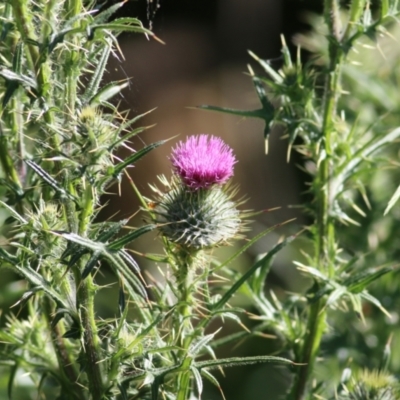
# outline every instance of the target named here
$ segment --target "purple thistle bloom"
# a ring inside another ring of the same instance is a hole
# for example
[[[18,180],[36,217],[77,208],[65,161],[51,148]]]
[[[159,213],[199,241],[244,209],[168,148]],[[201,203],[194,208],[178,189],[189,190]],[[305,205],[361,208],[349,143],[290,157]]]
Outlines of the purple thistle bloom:
[[[236,162],[232,149],[219,138],[203,134],[201,135],[188,137],[185,142],[180,141],[174,149],[173,148],[171,159],[174,170],[181,178],[184,184],[192,189],[209,188],[215,184],[222,185],[233,175],[233,167]]]

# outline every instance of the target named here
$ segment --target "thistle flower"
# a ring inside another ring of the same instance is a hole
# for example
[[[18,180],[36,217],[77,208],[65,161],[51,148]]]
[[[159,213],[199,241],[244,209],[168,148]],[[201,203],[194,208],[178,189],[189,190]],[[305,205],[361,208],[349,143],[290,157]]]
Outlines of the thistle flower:
[[[228,147],[220,138],[203,134],[196,136],[191,136],[184,142],[179,142],[177,146],[173,149],[171,159],[174,170],[186,186],[194,190],[203,189],[207,189],[215,185],[223,185],[233,174],[233,165],[237,162],[229,145]]]
[[[237,162],[231,149],[220,138],[204,135],[190,136],[185,142],[180,142],[172,151],[171,159],[175,174],[171,182],[167,182],[164,178],[160,179],[168,189],[167,193],[159,193],[158,205],[154,211],[156,221],[159,225],[161,233],[171,241],[192,250],[197,250],[227,244],[230,239],[236,236],[242,225],[240,213],[237,209],[237,203],[232,200],[237,190],[223,185],[233,174],[233,165]]]

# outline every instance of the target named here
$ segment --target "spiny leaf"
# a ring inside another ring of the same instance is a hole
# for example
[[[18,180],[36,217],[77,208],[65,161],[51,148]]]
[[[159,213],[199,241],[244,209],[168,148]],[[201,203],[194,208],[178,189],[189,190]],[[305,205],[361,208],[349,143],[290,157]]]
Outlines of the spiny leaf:
[[[217,332],[214,332],[216,333],[206,335],[204,336],[199,340],[192,344],[189,350],[189,352],[190,356],[194,357],[195,356],[212,340]]]
[[[392,319],[392,317],[388,311],[384,308],[378,299],[377,299],[366,291],[364,290],[360,295],[361,297],[375,305],[378,308],[387,316],[390,318],[388,319]]]
[[[108,21],[110,17],[118,11],[127,1],[124,1],[117,3],[107,8],[99,13],[93,18],[94,22],[98,24],[101,23]]]
[[[251,357],[236,357],[221,359],[195,362],[194,366],[199,369],[205,368],[210,369],[215,369],[221,367],[231,367],[236,366],[253,364],[260,363],[268,363],[270,362],[275,363],[279,363],[291,365],[297,365],[292,361],[281,357],[269,356],[253,356]]]
[[[12,398],[12,392],[15,376],[16,378],[16,374],[19,367],[19,363],[17,361],[11,368],[9,375],[8,383],[7,386],[7,390],[8,398],[11,400]]]
[[[121,238],[114,241],[107,246],[108,249],[114,251],[121,249],[129,243],[133,241],[144,234],[153,230],[158,227],[156,226],[158,225],[150,224],[137,229],[126,235]]]
[[[213,272],[220,270],[228,265],[232,262],[242,254],[250,247],[255,243],[261,238],[275,229],[293,220],[291,220],[284,222],[285,223],[275,225],[263,231],[257,235],[249,241],[230,257],[225,261],[214,268],[212,271]]]
[[[13,217],[22,224],[26,224],[27,222],[24,218],[11,207],[7,204],[2,201],[0,201],[0,206],[1,206],[8,210]]]
[[[192,366],[191,369],[192,375],[194,376],[198,392],[200,398],[203,390],[203,384],[201,375],[198,369]]]
[[[217,379],[208,371],[204,369],[203,369],[201,370],[200,371],[202,376],[203,376],[210,382],[220,390],[222,397],[223,395],[223,400],[226,400],[221,388],[221,387]]]
[[[100,258],[100,254],[96,252],[95,252],[86,264],[81,275],[83,280],[84,279],[92,272],[92,271],[98,262]]]
[[[150,36],[154,36],[153,32],[145,28],[139,24],[135,25],[131,25],[135,19],[133,18],[120,18],[124,20],[128,19],[131,21],[123,21],[119,23],[117,20],[107,23],[93,24],[89,26],[93,30],[106,30],[116,32],[129,32],[142,33],[146,34]]]
[[[290,236],[274,247],[268,252],[266,256],[257,261],[240,279],[236,281],[217,303],[211,306],[211,310],[217,310],[222,307],[251,276],[260,268],[266,263],[268,263],[275,255],[277,253],[295,238],[295,236]]]
[[[129,85],[128,81],[121,84],[116,83],[118,82],[112,82],[102,87],[88,102],[91,106],[95,106],[103,104],[116,95]]]
[[[143,148],[139,151],[126,158],[125,160],[118,164],[114,166],[113,173],[114,171],[114,175],[118,175],[124,169],[128,166],[136,162],[148,153],[158,147],[164,144],[167,140],[163,140],[156,142],[149,145]]]
[[[347,287],[350,292],[355,293],[359,293],[363,291],[368,285],[382,276],[394,270],[393,267],[386,267],[384,268],[380,268],[376,270],[372,270],[364,271],[349,278],[345,280],[342,284]]]
[[[18,262],[18,258],[15,256],[7,252],[7,251],[0,247],[0,261],[2,258],[2,260],[7,262],[13,265]]]
[[[399,199],[400,197],[400,185],[396,190],[392,197],[391,198],[384,212],[384,215],[386,215],[393,207]]]
[[[13,71],[17,74],[21,74],[22,70],[23,47],[23,43],[19,41],[15,47],[15,52],[13,58]],[[4,93],[3,103],[3,107],[7,107],[6,106],[13,96],[19,86],[19,83],[15,81],[7,81],[5,95]]]
[[[97,63],[96,68],[91,77],[91,79],[84,94],[82,96],[84,101],[87,101],[95,96],[95,93],[98,92],[100,84],[107,66],[107,62],[111,51],[111,44],[109,39],[105,39],[105,45],[103,46],[103,50]]]
[[[124,226],[128,223],[129,219],[125,219],[118,222],[108,223],[105,229],[102,230],[96,238],[96,242],[97,241],[104,243],[106,242],[117,234],[121,229]]]
[[[27,76],[13,71],[5,68],[1,68],[0,71],[0,76],[7,80],[8,81],[13,82],[20,83],[27,86],[32,88],[37,89],[37,84],[35,80]]]
[[[31,160],[25,160],[26,164],[45,182],[58,193],[62,196],[67,197],[75,201],[76,201],[75,197],[70,193],[61,187],[59,185],[57,181],[44,170],[37,164]]]

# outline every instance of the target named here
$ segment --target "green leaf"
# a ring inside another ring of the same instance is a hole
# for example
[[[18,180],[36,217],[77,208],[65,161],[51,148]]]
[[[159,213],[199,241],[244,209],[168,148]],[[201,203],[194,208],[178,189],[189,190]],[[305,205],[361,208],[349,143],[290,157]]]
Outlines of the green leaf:
[[[13,71],[5,68],[1,68],[0,71],[0,76],[4,78],[6,81],[20,83],[24,85],[32,88],[37,89],[37,84],[35,80],[27,76]]]
[[[93,18],[94,22],[98,24],[101,23],[108,21],[110,17],[118,11],[126,2],[127,1],[122,1],[111,6],[106,9],[98,14]]]
[[[13,71],[17,74],[21,74],[22,70],[23,47],[23,43],[19,41],[15,47],[15,52],[13,58]],[[13,81],[7,81],[5,95],[4,93],[3,103],[3,107],[7,107],[6,106],[13,96],[19,86],[19,82]]]
[[[249,241],[242,247],[230,257],[225,261],[214,268],[211,272],[215,272],[227,266],[242,254],[255,243],[264,236],[269,233],[275,229],[280,227],[285,224],[294,220],[290,220],[283,223],[275,225],[263,231],[257,235]]]
[[[18,221],[22,224],[27,224],[27,221],[18,213],[11,207],[7,204],[2,201],[0,201],[0,206],[1,206],[8,210],[9,213]]]
[[[7,252],[7,251],[0,247],[0,259],[13,265],[18,262],[18,258],[15,256]]]
[[[252,80],[258,96],[261,103],[262,107],[261,109],[251,110],[246,111],[234,109],[212,106],[206,105],[202,105],[196,108],[198,108],[210,111],[216,111],[235,115],[243,117],[250,117],[262,119],[265,123],[264,131],[264,135],[266,146],[266,152],[268,152],[267,142],[270,131],[270,125],[274,118],[275,108],[269,100],[266,94],[265,89],[262,83],[262,80],[253,74],[252,75]]]
[[[15,362],[15,363],[11,368],[9,375],[9,377],[7,387],[7,392],[9,400],[13,399],[12,398],[12,392],[15,376],[16,378],[16,374],[19,367],[19,363],[17,362]]]
[[[366,291],[364,290],[360,295],[361,297],[375,305],[378,308],[387,316],[391,319],[392,319],[392,317],[388,311],[384,308],[378,299],[377,299]]]
[[[257,270],[262,267],[267,263],[283,248],[289,243],[294,240],[295,236],[290,236],[275,246],[262,258],[255,263],[247,272],[243,274],[241,278],[235,282],[216,304],[212,305],[211,308],[212,311],[220,309],[237,291]]]
[[[158,225],[150,224],[137,229],[136,229],[130,233],[114,241],[107,246],[107,249],[113,251],[119,250],[129,243],[135,240],[139,237],[146,233],[151,231],[158,227],[156,226]]]
[[[86,264],[83,270],[81,275],[83,280],[84,279],[92,272],[92,271],[98,262],[100,258],[100,254],[95,252]]]
[[[208,371],[204,369],[203,369],[201,370],[200,371],[202,376],[203,376],[210,382],[220,390],[222,394],[222,390],[220,385],[217,379]]]
[[[349,278],[345,280],[342,284],[347,287],[348,291],[354,293],[359,293],[368,287],[371,283],[387,273],[394,271],[393,267],[385,267],[381,268],[372,270],[364,271]]]
[[[130,84],[127,82],[120,84],[116,83],[118,82],[111,82],[100,89],[89,101],[90,106],[95,106],[104,104],[105,102],[119,93]]]
[[[164,144],[168,140],[163,140],[156,142],[149,145],[143,148],[139,151],[126,158],[125,160],[118,164],[114,166],[113,173],[114,171],[114,175],[118,175],[124,169],[130,165],[136,162],[148,153],[158,147]]]
[[[399,200],[400,196],[400,185],[396,190],[392,197],[391,198],[384,212],[384,215],[386,215],[393,207],[398,200]]]
[[[267,74],[277,83],[282,83],[283,81],[283,77],[271,67],[267,61],[261,59],[251,51],[248,51],[249,55],[257,61],[264,69]]]
[[[391,143],[400,137],[400,128],[397,128],[389,132],[378,138],[374,137],[352,155],[351,159],[347,161],[337,169],[337,174],[336,178],[332,180],[331,191],[335,198],[341,190],[342,186],[349,177],[353,175],[359,164],[372,154],[377,151],[385,145]]]
[[[107,64],[111,50],[111,43],[109,39],[105,39],[105,45],[103,46],[103,50],[97,63],[96,68],[93,73],[91,77],[90,81],[82,97],[84,102],[88,102],[90,99],[94,98],[95,94],[98,92],[101,81],[106,70]]]
[[[55,235],[60,236],[67,240],[77,244],[92,251],[97,255],[101,254],[102,258],[108,261],[115,274],[134,292],[136,290],[142,297],[147,298],[147,292],[139,278],[134,274],[140,272],[136,261],[127,253],[121,249],[117,251],[113,250],[110,252],[104,243],[98,242],[85,238],[74,233],[55,231],[50,231]]]
[[[141,127],[137,128],[132,131],[121,137],[112,144],[108,148],[110,152],[117,147],[118,147],[123,143],[130,139],[132,137],[138,134],[151,127],[152,126],[148,126],[144,127]],[[120,125],[118,129],[118,137],[119,135],[120,137],[123,132],[128,130],[133,124],[137,122],[137,121],[150,113],[156,109],[152,109],[142,114],[138,115],[131,119],[121,124]]]
[[[251,357],[236,357],[221,359],[195,362],[194,366],[199,369],[207,368],[208,369],[215,369],[221,367],[231,367],[245,365],[260,363],[276,363],[292,365],[297,365],[292,361],[281,357],[269,356],[253,356]]]
[[[146,34],[150,36],[154,36],[153,32],[140,25],[142,24],[136,25],[131,25],[123,21],[120,23],[118,19],[111,22],[107,23],[94,24],[90,26],[91,29],[96,30],[107,30],[115,32],[129,32],[142,33]],[[121,18],[122,21],[128,19],[132,22],[135,18]]]
[[[73,195],[61,187],[59,185],[57,181],[44,170],[37,164],[31,160],[25,160],[26,164],[45,182],[58,193],[62,196],[65,197],[69,198],[76,202],[77,200]]]
[[[3,265],[13,270],[24,277],[34,288],[34,290],[43,290],[49,297],[53,299],[60,308],[64,308],[70,311],[70,315],[75,315],[74,306],[72,301],[69,301],[70,299],[65,300],[42,276],[28,265],[22,262],[18,259],[11,259],[7,260],[10,265]]]
[[[201,375],[198,369],[192,366],[190,367],[193,376],[194,376],[196,384],[199,397],[200,399],[203,389],[203,383]]]
[[[96,242],[97,241],[104,243],[106,242],[118,233],[121,229],[124,226],[128,223],[129,219],[124,219],[118,222],[107,223],[107,225],[105,229],[101,230],[101,231],[96,238]]]
[[[194,357],[213,339],[215,335],[218,331],[214,333],[206,335],[202,337],[190,346],[190,348],[188,352],[189,356]]]
[[[121,348],[118,352],[114,353],[113,357],[111,357],[115,360],[118,360],[121,356],[126,355],[126,357],[130,357],[129,352],[132,349],[142,341],[151,331],[154,328],[161,322],[164,317],[161,313],[151,322],[151,324],[144,329],[139,333],[138,333],[136,338],[131,341],[126,347]]]

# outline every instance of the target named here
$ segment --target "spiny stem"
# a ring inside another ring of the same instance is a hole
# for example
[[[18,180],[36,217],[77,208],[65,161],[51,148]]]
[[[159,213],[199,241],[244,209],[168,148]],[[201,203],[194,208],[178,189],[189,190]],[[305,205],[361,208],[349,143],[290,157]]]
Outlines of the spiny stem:
[[[14,166],[13,160],[9,154],[7,137],[2,130],[0,124],[0,163],[5,173],[6,179],[12,183],[16,187],[21,188],[21,184],[19,179],[18,174]]]
[[[56,326],[52,322],[52,318],[50,318],[54,311],[49,298],[45,296],[42,303],[44,309],[48,327],[51,333],[53,346],[56,354],[63,381],[63,390],[75,399],[80,400],[87,398],[84,394],[82,386],[79,383],[78,378],[79,374],[75,367],[75,366],[70,357],[69,350],[66,344],[59,326],[62,322],[60,321]]]
[[[178,334],[177,343],[180,348],[178,354],[178,358],[182,361],[181,366],[182,372],[178,374],[177,383],[177,395],[176,400],[186,400],[188,397],[191,379],[190,366],[192,362],[192,357],[188,354],[193,338],[193,329],[191,321],[192,310],[193,272],[193,264],[195,256],[182,250],[179,255],[178,260],[178,265],[177,280],[179,295],[178,304],[179,316],[176,320],[176,325],[175,329]]]
[[[96,288],[91,275],[82,280],[80,276],[77,282],[77,301],[79,307],[83,332],[83,345],[86,362],[86,370],[89,382],[89,388],[93,399],[102,399],[104,392],[103,370],[101,362],[102,358],[102,353],[95,318],[94,303],[94,299]],[[94,205],[92,187],[87,183],[84,196],[82,211],[80,215],[78,234],[83,236],[87,236],[87,230],[90,223],[90,217],[94,211]],[[80,264],[80,271],[82,271],[87,260],[84,256]],[[74,278],[77,279],[76,273]]]
[[[51,85],[50,78],[50,72],[46,60],[46,53],[41,54],[37,46],[32,43],[32,41],[37,41],[37,36],[31,22],[31,18],[26,6],[26,2],[22,0],[13,0],[11,3],[13,7],[15,20],[22,39],[28,49],[28,53],[32,70],[37,80],[38,92],[39,98],[44,102],[43,107],[44,110],[43,117],[46,123],[50,126],[54,126],[54,117],[52,111],[52,104],[49,94]],[[59,149],[58,135],[49,135],[51,141],[55,150]]]
[[[330,181],[334,167],[332,159],[332,137],[337,110],[337,101],[340,94],[340,86],[341,68],[345,55],[341,47],[340,36],[341,38],[339,12],[339,4],[337,0],[325,0],[324,5],[325,18],[329,28],[331,40],[329,49],[330,61],[325,87],[324,108],[321,143],[316,150],[315,158],[320,161],[318,172],[315,183],[315,189],[317,204],[316,218],[315,222],[316,228],[315,241],[316,245],[315,262],[319,270],[324,272],[332,278],[335,272],[333,268],[334,260],[330,260],[330,248],[334,242],[334,228],[330,216],[334,193],[331,193]],[[292,391],[292,399],[297,400],[302,400],[306,397],[307,389],[316,358],[318,354],[322,337],[326,324],[325,299],[321,298],[310,306],[305,336],[300,355],[299,363],[303,364],[299,369]]]
[[[77,299],[78,300],[81,320],[83,333],[83,344],[85,359],[85,370],[87,374],[89,383],[89,390],[92,398],[101,400],[103,398],[104,390],[104,386],[101,368],[101,352],[99,340],[97,333],[97,327],[95,319],[94,306],[94,301],[95,287],[93,282],[93,278],[90,275],[80,282]]]
[[[79,52],[80,45],[79,38],[75,36],[72,39],[72,45],[69,51],[64,70],[66,75],[66,100],[67,98],[65,114],[67,122],[73,120],[75,112],[75,108],[77,96],[77,86],[79,74],[79,70],[78,65],[80,57]],[[73,18],[83,11],[83,8],[81,0],[68,0],[67,3],[68,10],[67,14],[69,19]],[[75,21],[72,26],[74,28],[78,27],[80,21]]]

